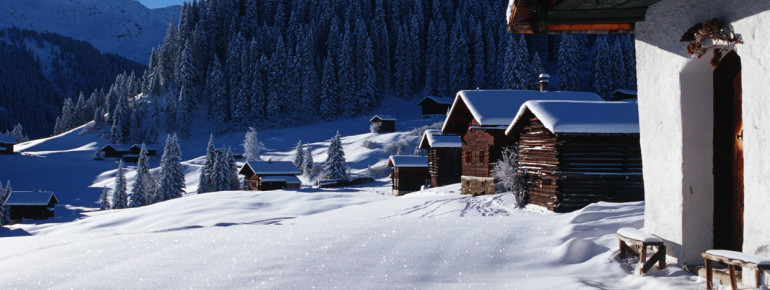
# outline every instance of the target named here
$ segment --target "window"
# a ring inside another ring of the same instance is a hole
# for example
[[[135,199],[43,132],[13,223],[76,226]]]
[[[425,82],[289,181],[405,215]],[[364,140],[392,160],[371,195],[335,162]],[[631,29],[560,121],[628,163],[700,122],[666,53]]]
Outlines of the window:
[[[485,159],[485,154],[484,150],[480,150],[479,153],[479,155],[478,162],[483,164]]]
[[[465,159],[465,163],[468,164],[472,163],[472,152],[470,151],[466,151],[465,153],[464,151]]]

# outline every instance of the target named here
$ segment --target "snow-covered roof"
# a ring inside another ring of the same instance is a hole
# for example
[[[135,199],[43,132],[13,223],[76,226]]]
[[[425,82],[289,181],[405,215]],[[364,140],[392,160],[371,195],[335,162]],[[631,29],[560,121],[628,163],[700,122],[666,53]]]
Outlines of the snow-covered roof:
[[[301,184],[301,181],[295,176],[262,176],[258,179],[263,182],[284,182],[287,184]]]
[[[15,139],[12,135],[6,134],[0,134],[0,144],[4,143],[5,144],[15,144],[17,143]]]
[[[52,198],[55,204],[59,202],[54,193],[49,191],[42,191],[38,192],[34,191],[12,191],[5,203],[7,205],[33,205],[37,206],[42,205],[48,205]]]
[[[129,147],[130,150],[134,150],[135,147],[136,149],[137,150],[141,150],[142,144],[134,144]],[[154,147],[153,147],[145,145],[145,149],[149,151],[152,150],[158,150]]]
[[[527,101],[520,108],[514,120],[506,130],[506,134],[511,134],[527,111],[531,112],[549,130],[554,133],[639,133],[639,121],[637,104],[632,102],[604,102],[560,101]]]
[[[379,119],[385,121],[394,121],[398,120],[394,117],[390,115],[375,115],[371,120],[370,118],[370,122],[374,121],[375,119]]]
[[[424,156],[407,156],[393,155],[389,157],[387,167],[428,167],[428,158]]]
[[[601,97],[591,92],[553,91],[515,90],[465,90],[459,92],[452,106],[444,124],[442,131],[446,133],[460,133],[459,128],[452,128],[454,118],[462,118],[463,111],[467,108],[473,118],[482,126],[506,126],[510,125],[515,116],[517,111],[524,102],[531,100],[565,100],[588,101],[602,101]]]
[[[297,175],[301,173],[293,163],[289,161],[246,161],[243,167],[240,171],[242,173],[248,167],[253,171],[255,175]]]
[[[100,151],[104,151],[109,147],[110,147],[117,151],[130,151],[130,147],[131,149],[132,145],[125,145],[111,144],[107,144],[100,149]]]
[[[617,93],[628,95],[637,95],[637,91],[636,90],[618,89],[612,92],[613,95]]]
[[[449,97],[428,96],[424,98],[418,103],[418,105],[422,105],[426,100],[431,100],[439,104],[452,105],[454,101],[454,99],[455,98]]]
[[[462,148],[462,141],[460,136],[452,135],[445,135],[439,130],[426,130],[423,135],[419,145],[419,149],[440,148]]]

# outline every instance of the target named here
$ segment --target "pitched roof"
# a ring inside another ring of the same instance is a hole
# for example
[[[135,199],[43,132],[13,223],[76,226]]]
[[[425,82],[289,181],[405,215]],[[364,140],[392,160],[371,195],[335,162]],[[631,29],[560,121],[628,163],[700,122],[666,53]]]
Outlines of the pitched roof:
[[[474,119],[483,127],[508,126],[516,115],[516,113],[523,103],[530,100],[567,100],[590,101],[601,101],[602,99],[594,93],[588,92],[554,91],[514,90],[466,90],[458,92],[457,96],[444,123],[442,130],[445,133],[462,133],[470,120],[468,115]]]
[[[439,130],[426,130],[423,135],[420,142],[418,148],[422,149],[437,148],[462,148],[462,141],[460,136],[454,135],[445,135]]]
[[[388,162],[387,167],[428,167],[428,158],[424,156],[404,156],[390,155]]]
[[[398,120],[394,117],[390,115],[375,115],[371,120],[370,118],[370,122],[374,121],[375,119],[379,119],[385,121],[394,121]]]
[[[424,98],[417,104],[420,105],[429,100],[439,104],[452,105],[454,98],[450,97],[449,97],[428,96]]]
[[[7,205],[48,205],[52,198],[55,204],[59,202],[54,193],[49,191],[42,191],[38,192],[32,191],[13,191],[8,197],[7,201],[4,203]]]
[[[260,176],[260,181],[265,182],[284,182],[287,184],[301,184],[301,181],[295,176]]]
[[[246,161],[239,173],[244,175],[244,170],[248,169],[252,171],[255,175],[297,175],[302,174],[293,163],[289,161]]]
[[[13,136],[8,134],[0,134],[0,143],[9,144],[16,144],[17,142]]]
[[[630,134],[639,133],[639,125],[638,108],[636,102],[603,102],[565,101],[527,101],[520,109],[511,125],[506,129],[506,134],[512,134],[527,121],[523,118],[526,112],[531,112],[551,133],[623,133]]]
[[[128,152],[132,146],[131,145],[115,144],[107,144],[100,149],[100,151],[104,151],[108,148],[111,148],[117,151],[123,151]]]

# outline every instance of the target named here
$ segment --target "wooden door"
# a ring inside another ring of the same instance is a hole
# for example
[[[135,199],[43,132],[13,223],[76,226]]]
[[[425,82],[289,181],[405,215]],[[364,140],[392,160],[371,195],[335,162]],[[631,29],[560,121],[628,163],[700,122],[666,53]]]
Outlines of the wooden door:
[[[743,146],[741,68],[740,57],[734,52],[730,52],[722,60],[714,71],[714,150],[713,154],[714,186],[714,248],[741,251],[743,242]]]

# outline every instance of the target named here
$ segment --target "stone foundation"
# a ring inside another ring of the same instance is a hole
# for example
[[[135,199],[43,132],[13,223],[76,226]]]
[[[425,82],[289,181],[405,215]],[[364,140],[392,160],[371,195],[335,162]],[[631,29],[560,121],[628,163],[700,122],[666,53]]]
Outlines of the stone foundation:
[[[484,177],[462,176],[461,179],[461,194],[480,195],[486,195],[495,193],[494,186],[494,178],[490,177]]]

